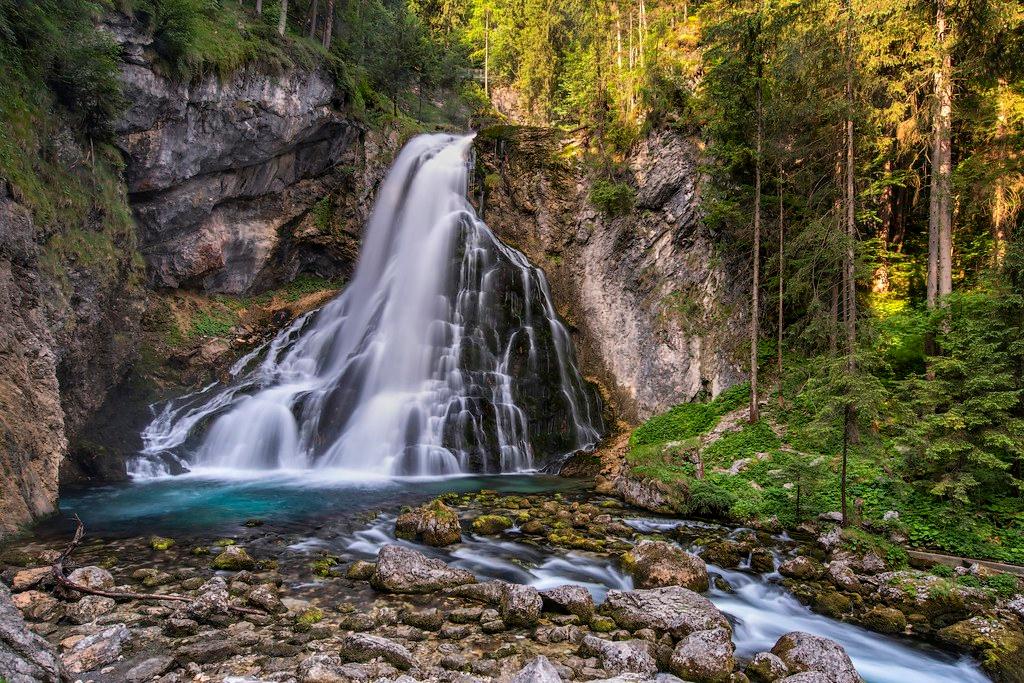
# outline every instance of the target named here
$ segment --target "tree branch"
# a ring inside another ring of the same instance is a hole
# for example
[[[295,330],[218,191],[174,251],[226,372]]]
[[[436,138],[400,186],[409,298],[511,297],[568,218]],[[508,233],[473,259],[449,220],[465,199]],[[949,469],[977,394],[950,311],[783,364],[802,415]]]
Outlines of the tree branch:
[[[82,593],[117,599],[165,601],[188,602],[193,598],[174,594],[163,594],[141,593],[126,591],[112,591],[92,588],[69,580],[65,574],[64,564],[81,542],[84,535],[84,524],[76,513],[74,517],[77,524],[76,532],[69,544],[53,563],[52,568],[52,574],[57,584],[66,589]],[[244,614],[261,615],[263,611],[235,606],[229,604],[228,608],[233,611]]]

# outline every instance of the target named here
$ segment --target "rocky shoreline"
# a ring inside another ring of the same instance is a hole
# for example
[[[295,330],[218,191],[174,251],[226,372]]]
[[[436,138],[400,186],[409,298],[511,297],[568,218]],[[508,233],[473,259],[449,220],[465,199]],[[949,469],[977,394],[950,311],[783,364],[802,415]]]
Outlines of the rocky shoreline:
[[[353,553],[335,553],[334,548],[299,552],[301,534],[274,531],[272,521],[249,520],[233,538],[184,540],[157,537],[88,541],[72,558],[71,580],[95,588],[184,596],[181,602],[126,600],[70,592],[55,585],[50,564],[62,549],[60,541],[32,541],[5,549],[0,594],[0,635],[12,664],[0,656],[0,673],[11,683],[34,680],[133,681],[354,681],[381,680],[474,681],[639,680],[847,682],[860,680],[850,658],[836,642],[812,634],[784,633],[770,649],[740,654],[734,639],[743,622],[721,612],[702,592],[734,590],[726,576],[739,571],[771,575],[816,611],[878,632],[924,639],[977,655],[994,681],[1018,681],[1024,599],[1008,599],[918,570],[893,570],[877,554],[851,552],[829,524],[812,544],[764,532],[697,523],[636,522],[636,513],[612,499],[587,494],[502,495],[485,491],[471,494],[448,494],[417,508],[369,520],[394,532]],[[465,569],[466,547],[483,542],[505,544],[505,562],[530,569],[530,559],[514,549],[529,547],[563,558],[598,558],[628,573],[629,581],[601,596],[573,583],[536,587]]]

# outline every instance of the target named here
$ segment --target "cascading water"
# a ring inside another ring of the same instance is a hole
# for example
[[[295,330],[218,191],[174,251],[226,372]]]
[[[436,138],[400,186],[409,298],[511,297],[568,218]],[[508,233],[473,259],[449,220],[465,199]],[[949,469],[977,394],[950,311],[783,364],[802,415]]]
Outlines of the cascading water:
[[[213,385],[165,406],[143,433],[144,449],[133,470],[137,476],[164,472],[169,460],[193,466],[241,469],[296,469],[327,467],[389,475],[441,475],[468,472],[510,472],[537,469],[558,456],[595,445],[603,428],[598,399],[579,374],[568,332],[556,315],[543,273],[530,265],[523,254],[501,243],[477,216],[466,198],[470,136],[422,135],[407,143],[383,184],[365,232],[363,246],[353,279],[342,294],[318,311],[299,318],[268,345],[235,363],[232,383]]]

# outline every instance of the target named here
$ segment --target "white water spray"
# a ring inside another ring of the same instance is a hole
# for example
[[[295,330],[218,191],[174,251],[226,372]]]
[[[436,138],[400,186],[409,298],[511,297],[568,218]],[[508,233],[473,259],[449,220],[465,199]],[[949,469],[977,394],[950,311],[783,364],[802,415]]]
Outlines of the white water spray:
[[[233,383],[213,385],[165,406],[143,433],[144,450],[134,469],[137,475],[153,475],[174,459],[189,466],[258,470],[327,467],[388,475],[446,475],[467,472],[510,472],[534,470],[561,455],[594,446],[603,427],[597,398],[580,377],[568,332],[555,313],[543,273],[531,266],[523,254],[501,243],[475,213],[466,196],[471,136],[425,135],[413,139],[402,151],[382,186],[365,232],[361,254],[352,281],[343,293],[319,311],[299,318],[271,342],[260,362],[260,349],[232,367]]]

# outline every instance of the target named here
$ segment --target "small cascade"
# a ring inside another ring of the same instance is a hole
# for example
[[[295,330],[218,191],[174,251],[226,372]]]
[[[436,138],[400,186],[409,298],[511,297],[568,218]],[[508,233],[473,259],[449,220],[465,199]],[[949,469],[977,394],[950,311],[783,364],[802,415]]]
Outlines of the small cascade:
[[[603,430],[598,397],[580,375],[569,335],[554,309],[545,277],[522,253],[503,244],[481,221],[466,198],[469,154],[473,136],[422,135],[407,143],[384,182],[367,225],[355,274],[345,291],[321,309],[299,318],[267,345],[242,358],[232,369],[232,382],[213,384],[161,407],[143,434],[144,449],[132,468],[138,477],[168,471],[169,466],[262,470],[334,468],[388,476],[412,476],[515,472],[539,469],[572,452],[593,447]]]

